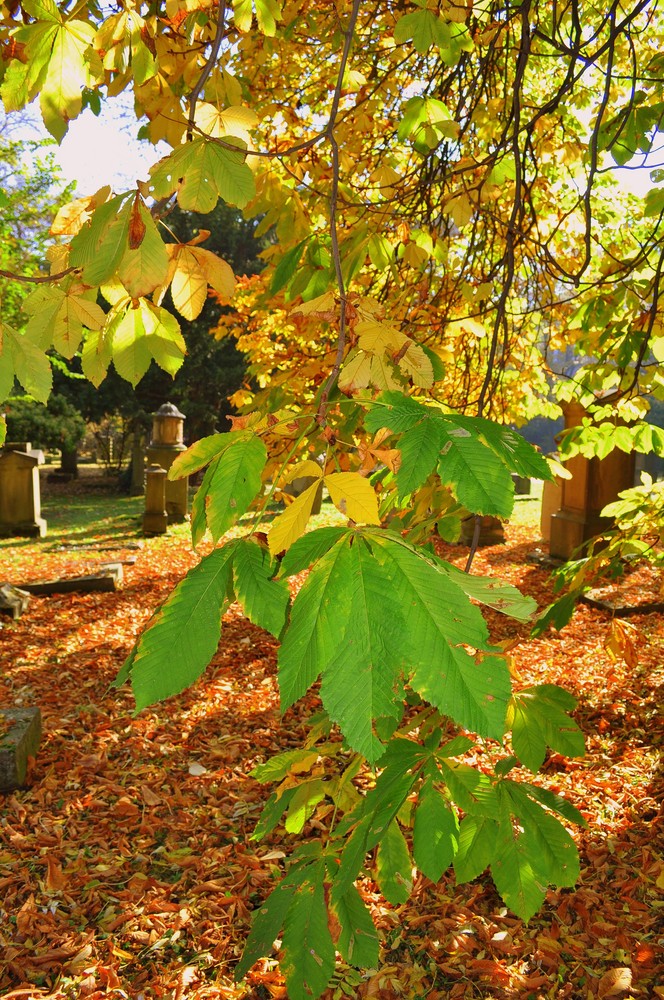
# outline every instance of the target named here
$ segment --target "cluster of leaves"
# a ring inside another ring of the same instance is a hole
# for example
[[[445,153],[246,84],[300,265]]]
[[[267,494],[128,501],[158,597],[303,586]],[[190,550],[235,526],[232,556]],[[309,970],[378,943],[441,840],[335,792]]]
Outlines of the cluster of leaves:
[[[319,679],[323,712],[306,747],[274,758],[255,772],[261,780],[281,782],[268,801],[254,836],[271,833],[285,812],[285,829],[298,834],[315,814],[329,823],[326,842],[296,850],[286,876],[256,915],[238,977],[269,949],[283,927],[283,969],[291,996],[321,995],[334,971],[335,946],[346,962],[361,966],[375,964],[378,944],[375,929],[355,885],[375,849],[373,868],[380,889],[390,902],[404,902],[411,890],[413,865],[435,881],[453,863],[459,881],[475,878],[489,865],[499,892],[525,920],[540,907],[548,884],[572,885],[579,871],[575,844],[556,815],[568,822],[584,822],[576,810],[553,794],[507,776],[519,764],[536,773],[549,747],[574,756],[583,754],[583,737],[569,714],[576,702],[561,689],[550,684],[514,692],[502,649],[492,646],[477,601],[523,621],[533,615],[535,603],[500,581],[467,575],[391,530],[380,528],[375,492],[357,472],[323,474],[312,461],[299,473],[319,472],[318,478],[273,522],[268,533],[240,537],[214,548],[179,584],[138,641],[116,682],[131,680],[138,709],[179,692],[199,678],[218,646],[223,613],[237,600],[250,620],[279,638],[279,685],[283,710],[300,700]],[[409,463],[408,477],[425,478],[438,455],[444,478],[460,489],[481,491],[483,511],[496,515],[514,495],[510,470],[543,475],[547,469],[539,454],[516,435],[487,421],[445,414],[395,394],[385,394],[370,410],[367,420],[405,430],[401,445]],[[192,535],[196,545],[207,529],[216,543],[261,491],[266,448],[256,433],[243,429],[202,439],[176,460],[169,474],[173,479],[207,467],[192,508]],[[367,526],[327,527],[305,534],[309,500],[322,480],[338,508]],[[458,760],[479,741],[497,745],[498,759],[491,774]],[[407,439],[425,422],[436,449],[417,458]],[[370,793],[360,796],[353,781],[369,767],[376,781]],[[293,601],[287,580],[308,568],[309,575]],[[451,725],[477,735],[448,737]],[[499,752],[510,729],[512,754]],[[330,933],[331,915],[339,922],[334,941]],[[329,738],[333,724],[339,728],[342,740]],[[412,856],[403,829],[412,829]],[[493,477],[494,490],[486,492],[487,477]]]
[[[114,13],[84,2],[71,11],[52,0],[2,6],[2,100],[9,111],[38,97],[45,125],[59,139],[82,108],[132,87],[143,136],[172,147],[136,189],[116,194],[105,188],[62,209],[56,217],[49,256],[54,279],[29,295],[27,330],[9,332],[13,370],[0,387],[31,377],[39,399],[49,391],[48,348],[70,358],[80,349],[84,375],[99,386],[111,365],[134,385],[154,361],[173,375],[187,348],[177,320],[163,305],[165,292],[187,322],[199,316],[210,287],[225,304],[236,285],[231,267],[194,239],[172,243],[159,219],[175,199],[182,210],[210,213],[220,200],[262,219],[255,234],[270,233],[264,274],[242,283],[237,317],[222,316],[217,335],[243,331],[238,345],[251,356],[253,383],[243,390],[246,409],[229,434],[205,437],[172,466],[173,477],[206,470],[191,512],[194,547],[209,533],[215,545],[157,612],[120,674],[131,678],[139,707],[180,690],[199,676],[217,647],[224,610],[237,599],[249,618],[279,637],[281,702],[287,708],[319,680],[327,724],[340,733],[340,749],[305,748],[316,763],[289,762],[260,829],[270,830],[283,811],[292,830],[328,804],[327,839],[318,851],[302,851],[255,923],[242,972],[284,926],[284,968],[291,997],[319,995],[332,976],[335,946],[348,961],[372,961],[376,938],[353,886],[374,850],[377,881],[389,899],[403,899],[412,865],[404,833],[412,810],[414,864],[434,877],[452,862],[459,878],[472,878],[488,865],[505,900],[526,919],[541,902],[546,883],[569,885],[575,871],[573,842],[553,813],[579,820],[566,805],[508,777],[515,763],[537,771],[548,747],[577,755],[582,749],[569,697],[551,685],[513,693],[506,658],[491,645],[478,602],[525,620],[535,609],[509,587],[461,574],[437,559],[428,542],[434,531],[453,539],[463,515],[511,516],[514,473],[549,478],[547,463],[507,427],[549,407],[550,379],[560,361],[568,381],[557,391],[609,404],[664,392],[660,369],[661,204],[656,196],[644,207],[619,198],[604,175],[603,156],[623,165],[651,148],[664,94],[663,58],[643,40],[662,30],[661,12],[640,0],[607,11],[546,3],[350,2],[243,0],[199,7],[173,0],[164,13],[130,2]],[[287,502],[264,540],[254,529],[229,543],[223,535],[250,510],[258,520],[278,488]],[[323,489],[348,520],[347,527],[305,534],[309,515]],[[472,740],[493,741],[498,763],[490,774],[458,761]],[[307,777],[320,758],[337,760],[342,773],[324,788]],[[368,768],[376,779],[358,803],[354,777]],[[310,574],[293,601],[286,580],[305,570]],[[311,483],[291,501],[284,490],[296,478]],[[330,911],[340,924],[335,942],[327,928]]]

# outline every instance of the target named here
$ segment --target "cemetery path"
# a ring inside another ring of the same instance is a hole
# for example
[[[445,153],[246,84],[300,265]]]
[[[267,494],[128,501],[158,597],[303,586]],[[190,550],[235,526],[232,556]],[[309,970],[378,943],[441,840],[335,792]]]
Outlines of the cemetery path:
[[[286,997],[274,960],[259,963],[241,986],[231,980],[252,911],[270,891],[290,844],[281,834],[255,844],[249,837],[268,791],[247,775],[255,764],[301,740],[314,697],[280,719],[275,675],[276,641],[230,609],[212,666],[194,689],[134,718],[130,691],[108,689],[142,625],[193,561],[186,536],[149,540],[125,569],[125,584],[118,592],[34,597],[21,620],[0,619],[0,705],[40,705],[44,735],[26,787],[0,802],[0,996],[98,999],[104,997],[241,1000]],[[574,831],[582,856],[582,878],[573,890],[549,891],[544,909],[526,925],[504,909],[488,877],[457,887],[449,874],[436,886],[419,876],[410,902],[398,908],[384,904],[372,882],[361,887],[385,941],[381,968],[363,977],[343,968],[327,1000],[339,997],[515,998],[664,997],[661,919],[664,906],[664,861],[662,857],[661,688],[664,677],[664,620],[660,614],[636,615],[620,627],[621,649],[629,661],[613,658],[605,646],[612,625],[607,612],[581,605],[569,627],[526,643],[527,628],[497,614],[489,616],[494,638],[508,643],[518,684],[546,681],[563,684],[580,699],[576,716],[587,737],[587,757],[578,761],[550,755],[540,780],[572,800],[590,821],[587,831]],[[498,574],[545,604],[552,598],[547,571],[523,560],[538,541],[532,529],[507,526],[507,544],[479,551],[474,571]],[[54,551],[42,542],[3,550],[14,580],[87,572],[109,556],[93,549]],[[462,566],[466,551],[444,546],[445,557]],[[631,585],[654,586],[646,574]]]

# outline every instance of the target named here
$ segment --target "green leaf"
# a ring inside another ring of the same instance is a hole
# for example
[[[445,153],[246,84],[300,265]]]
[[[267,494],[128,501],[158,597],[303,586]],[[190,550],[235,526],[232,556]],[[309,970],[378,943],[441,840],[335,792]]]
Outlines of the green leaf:
[[[569,693],[554,685],[541,685],[525,689],[513,695],[511,709],[513,716],[512,727],[512,744],[514,752],[522,763],[534,773],[538,771],[544,761],[547,746],[567,756],[575,757],[583,756],[585,749],[583,733],[567,713],[574,709],[576,701]]]
[[[118,373],[135,387],[148,369],[152,360],[152,356],[146,341],[143,311],[139,304],[137,307],[129,306],[110,323],[107,329],[114,365]]]
[[[331,549],[336,542],[349,533],[349,529],[342,527],[329,526],[317,529],[302,536],[289,548],[282,560],[279,575],[286,577],[292,576],[301,572],[317,561]]]
[[[445,439],[444,431],[438,420],[422,420],[403,435],[399,443],[401,455],[401,463],[396,476],[400,499],[411,493],[422,485],[434,469]]]
[[[498,787],[504,799],[508,800],[511,814],[517,817],[523,832],[520,835],[530,859],[531,866],[543,881],[562,887],[572,887],[580,876],[580,870],[578,852],[574,840],[556,817],[542,809],[529,795],[529,786],[505,779]]]
[[[117,269],[117,276],[131,297],[135,299],[150,294],[164,282],[169,265],[169,258],[166,248],[151,214],[143,203],[139,202],[133,206],[132,211],[145,228],[140,245],[134,249],[130,249],[128,241]]]
[[[161,160],[151,172],[151,180],[154,196],[158,198],[167,197],[178,190],[178,203],[183,210],[206,213],[213,210],[219,197],[229,204],[243,208],[255,194],[254,174],[245,162],[244,150],[232,150],[205,139],[195,139],[174,150],[172,154]]]
[[[294,794],[290,800],[284,825],[286,832],[293,834],[301,834],[306,823],[313,813],[316,807],[326,796],[326,785],[319,777],[309,780],[305,780],[295,788]]]
[[[568,624],[573,614],[581,592],[580,590],[573,590],[550,604],[537,618],[531,632],[531,637],[536,638],[543,634],[551,625],[559,631]]]
[[[276,266],[274,270],[270,288],[270,294],[274,295],[286,285],[291,279],[295,273],[305,247],[308,241],[306,239],[301,241],[284,255]]]
[[[493,783],[489,777],[474,767],[460,762],[441,759],[440,752],[437,756],[446,785],[453,801],[458,805],[468,814],[490,818],[497,818],[499,810],[499,804]]]
[[[480,577],[465,573],[442,560],[438,560],[441,567],[456,584],[471,598],[520,621],[528,621],[537,609],[537,605],[533,598],[523,594],[515,587],[498,579],[487,577]]]
[[[568,801],[561,796],[552,792],[548,789],[533,785],[526,785],[525,790],[528,795],[551,810],[556,812],[569,822],[573,823],[585,828],[588,824],[579,810]]]
[[[376,863],[376,879],[383,896],[391,903],[395,905],[406,902],[412,890],[412,879],[411,875],[412,861],[404,836],[396,820],[392,820],[381,839],[378,847]]]
[[[279,682],[282,712],[305,694],[327,664],[336,655],[338,640],[338,619],[352,612],[343,574],[346,557],[347,539],[351,533],[346,533],[312,568],[296,597],[291,612],[289,626],[283,636],[279,652]]]
[[[394,29],[394,37],[396,42],[401,43],[411,39],[417,52],[424,55],[433,44],[445,50],[449,47],[451,35],[449,24],[431,10],[423,9],[405,15],[399,18]]]
[[[426,407],[400,392],[390,391],[381,394],[374,402],[365,416],[365,427],[370,433],[374,433],[383,428],[398,432],[412,428],[424,418],[429,416],[430,410]]]
[[[236,982],[241,980],[255,963],[261,958],[267,956],[271,953],[274,941],[279,937],[285,918],[295,895],[296,886],[281,882],[272,892],[268,898],[252,916],[252,926],[246,941],[241,960],[235,970],[234,977]]]
[[[498,831],[498,824],[495,820],[482,816],[468,815],[462,820],[459,829],[458,850],[453,863],[457,882],[462,883],[470,881],[477,877],[488,867],[494,855],[496,838]]]
[[[360,968],[376,968],[379,960],[379,938],[370,914],[355,886],[350,886],[341,894],[332,890],[332,905],[341,928],[336,947],[346,962]]]
[[[339,725],[350,745],[372,763],[382,755],[383,745],[373,733],[372,724],[375,719],[384,717],[399,718],[401,706],[399,668],[406,665],[394,654],[393,635],[404,627],[403,614],[400,605],[386,589],[384,573],[368,547],[359,541],[344,548],[344,559],[338,562],[336,569],[344,575],[350,614],[337,618],[338,637],[336,655],[324,667],[322,673],[321,698],[330,718]],[[336,601],[334,584],[340,585],[341,581],[331,580],[327,600]]]
[[[252,501],[261,488],[261,474],[265,464],[267,454],[265,444],[258,436],[240,437],[215,460],[207,487],[206,514],[207,524],[215,544],[218,540],[247,510]]]
[[[335,967],[335,951],[329,929],[324,886],[324,863],[318,862],[307,869],[306,880],[297,888],[285,918],[283,936],[283,957],[281,963],[281,971],[285,978],[289,996],[294,1000],[308,996],[318,997],[327,987]]]
[[[446,431],[446,437],[438,462],[438,472],[442,483],[449,486],[459,501],[472,513],[482,515],[492,515],[504,518],[511,517],[514,501],[514,485],[508,469],[498,457],[466,428],[458,426]]]
[[[118,266],[128,246],[128,231],[131,207],[130,195],[124,194],[115,197],[97,208],[92,217],[72,240],[69,261],[70,265],[82,269],[83,280],[89,285],[96,286],[108,281],[114,276]]]
[[[287,808],[298,787],[294,786],[277,793],[272,793],[265,804],[258,822],[254,830],[251,835],[251,840],[256,841],[261,840],[272,832],[280,821],[282,815]]]
[[[110,343],[104,331],[94,330],[87,333],[84,340],[81,352],[81,365],[84,376],[97,388],[101,384],[107,373],[112,357]]]
[[[202,481],[196,493],[192,502],[191,523],[192,545],[195,550],[203,538],[207,530],[206,509],[206,500],[210,485],[218,466],[219,458],[213,460],[206,470]]]
[[[175,480],[192,475],[207,465],[235,441],[234,432],[213,434],[200,439],[176,457],[168,471],[168,480]]]
[[[298,772],[304,771],[317,761],[319,756],[318,751],[304,748],[285,751],[272,757],[267,761],[254,767],[250,772],[251,776],[262,783],[281,780],[297,765]]]
[[[50,394],[52,386],[52,374],[50,362],[45,352],[31,342],[26,335],[16,333],[10,336],[10,348],[15,376],[26,392],[34,398],[37,402],[46,403]],[[3,328],[6,337],[9,331],[8,327]]]
[[[145,343],[152,356],[159,366],[173,377],[181,367],[186,353],[186,345],[181,333],[178,321],[169,311],[142,298],[140,307],[145,334]]]
[[[40,89],[40,105],[45,126],[59,143],[68,130],[68,122],[78,116],[82,107],[82,91],[90,82],[90,73],[87,55],[96,31],[91,25],[79,20],[69,20],[56,29],[47,70]]]
[[[254,540],[245,539],[238,541],[233,562],[234,586],[236,596],[243,608],[245,615],[255,624],[278,637],[284,626],[290,594],[286,580],[272,580],[278,565],[266,549]]]
[[[487,626],[478,609],[472,605],[461,589],[425,557],[408,546],[395,536],[384,533],[372,537],[372,544],[382,550],[384,558],[384,589],[390,588],[401,608],[407,608],[404,627],[397,628],[392,636],[390,655],[401,655],[401,662],[411,665],[411,686],[424,698],[459,724],[481,735],[502,739],[506,709],[511,692],[511,685],[507,666],[501,658],[493,657],[479,664],[460,644],[467,644],[479,649],[487,649]]]
[[[491,872],[496,888],[507,905],[525,922],[542,906],[546,893],[546,881],[536,869],[530,847],[526,839],[513,825],[511,815],[502,819],[491,843]]]
[[[182,691],[197,680],[216,652],[221,632],[221,618],[232,597],[231,580],[231,567],[235,546],[232,544],[214,551],[200,561],[178,585],[156,614],[152,622],[140,638],[132,657],[131,678],[136,704],[138,710]]]
[[[514,430],[500,425],[484,418],[470,417],[455,414],[446,416],[446,420],[479,436],[504,464],[508,470],[521,476],[549,480],[554,478],[548,463],[541,453]]]
[[[419,795],[413,830],[413,849],[415,862],[419,870],[431,880],[436,883],[452,862],[458,847],[459,826],[456,814],[452,810],[444,796],[437,790],[433,781],[429,778],[423,784]]]
[[[15,331],[6,324],[0,323],[0,402],[4,401],[12,392],[14,384],[14,365],[12,351],[12,343],[17,335]],[[6,431],[6,425],[3,421],[3,427]]]

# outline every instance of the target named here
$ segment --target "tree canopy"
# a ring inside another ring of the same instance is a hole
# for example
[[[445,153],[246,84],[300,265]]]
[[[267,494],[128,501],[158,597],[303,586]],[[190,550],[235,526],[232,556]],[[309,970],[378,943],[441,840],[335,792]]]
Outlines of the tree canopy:
[[[136,384],[154,361],[171,375],[181,367],[187,346],[179,324],[163,304],[166,291],[185,322],[197,319],[211,287],[224,307],[215,336],[235,335],[251,361],[252,381],[235,400],[245,410],[230,433],[207,436],[175,462],[171,477],[206,470],[192,509],[193,545],[210,535],[215,546],[176,589],[134,648],[120,679],[131,678],[139,708],[180,690],[199,676],[217,645],[223,610],[236,598],[250,619],[280,637],[279,680],[285,709],[321,678],[322,715],[307,747],[265,764],[257,776],[280,783],[259,824],[258,834],[272,831],[285,810],[287,830],[297,833],[326,799],[334,804],[324,841],[298,850],[283,881],[256,915],[239,976],[283,934],[283,965],[290,997],[318,996],[331,978],[337,948],[347,962],[368,966],[376,959],[376,933],[354,885],[370,856],[383,895],[398,903],[408,891],[412,863],[434,880],[452,862],[458,879],[471,879],[488,867],[508,906],[526,919],[541,905],[547,883],[570,885],[577,871],[573,841],[558,819],[578,823],[580,815],[554,794],[510,775],[517,763],[536,773],[549,747],[575,756],[583,751],[570,696],[552,685],[514,691],[505,656],[492,646],[478,603],[528,621],[536,609],[512,588],[453,570],[428,545],[434,532],[454,538],[461,516],[511,516],[514,474],[549,477],[545,460],[510,428],[533,415],[557,413],[556,399],[578,398],[596,418],[574,447],[662,448],[660,438],[643,425],[648,396],[664,396],[662,306],[664,188],[657,168],[645,199],[622,195],[615,173],[651,161],[664,108],[664,23],[658,2],[386,0],[291,0],[168,0],[165,6],[127,2],[118,10],[41,0],[3,6],[3,103],[10,112],[38,98],[45,126],[59,140],[80,111],[132,89],[141,136],[171,147],[133,191],[101,190],[60,210],[51,228],[50,276],[27,297],[25,332],[2,321],[0,396],[17,380],[38,399],[50,392],[49,347],[70,359],[80,350],[84,375],[99,386],[112,363],[121,377]],[[265,271],[236,282],[232,266],[207,249],[205,233],[174,243],[162,221],[175,199],[182,210],[211,213],[219,200],[261,219],[256,233],[270,233]],[[304,534],[321,485],[349,525]],[[280,488],[303,476],[313,482],[260,533],[254,526]],[[496,761],[488,772],[463,761],[474,739],[494,747]],[[366,765],[378,774],[367,795],[359,795],[352,780]],[[338,779],[324,784],[315,769],[320,756],[337,761]],[[309,568],[308,578],[293,600],[286,579]],[[226,531],[253,510],[243,536],[223,541]],[[329,910],[341,929],[331,937]]]

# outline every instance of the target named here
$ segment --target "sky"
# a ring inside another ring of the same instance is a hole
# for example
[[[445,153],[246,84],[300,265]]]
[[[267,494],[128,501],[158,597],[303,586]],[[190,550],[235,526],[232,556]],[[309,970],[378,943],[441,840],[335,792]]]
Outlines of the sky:
[[[76,181],[78,196],[90,195],[108,183],[116,192],[133,189],[137,180],[146,180],[151,165],[168,152],[168,146],[162,142],[155,148],[150,142],[136,140],[136,135],[140,126],[134,117],[132,95],[124,94],[114,99],[112,112],[103,103],[101,114],[97,117],[88,109],[72,122],[62,144],[53,148],[56,161],[60,166],[66,181]],[[651,165],[634,169],[635,159],[631,162],[630,167],[616,170],[615,176],[622,189],[643,196],[653,185],[648,173],[654,164],[651,156]],[[33,104],[24,114],[24,128],[33,136],[46,136],[37,107]],[[662,148],[654,159],[662,161]],[[608,157],[605,165],[614,165]]]

